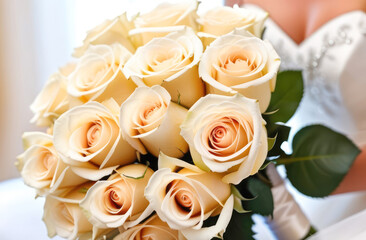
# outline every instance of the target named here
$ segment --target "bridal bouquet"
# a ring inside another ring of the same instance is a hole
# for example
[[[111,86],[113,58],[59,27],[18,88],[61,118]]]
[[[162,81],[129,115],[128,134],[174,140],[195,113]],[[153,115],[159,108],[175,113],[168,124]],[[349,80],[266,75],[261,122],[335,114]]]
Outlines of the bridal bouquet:
[[[347,172],[359,150],[345,137],[322,126],[309,126],[299,131],[292,140],[292,154],[285,154],[280,145],[288,139],[290,128],[285,125],[294,113],[301,99],[303,90],[301,72],[291,71],[279,73],[280,59],[270,42],[261,39],[267,13],[235,7],[218,7],[198,16],[198,1],[177,4],[162,4],[150,12],[127,18],[126,14],[105,22],[88,32],[83,44],[73,52],[74,59],[51,76],[31,106],[34,113],[33,124],[47,128],[46,132],[27,132],[22,136],[25,152],[18,157],[17,166],[26,184],[36,189],[37,196],[45,197],[43,220],[47,227],[49,238],[57,235],[70,239],[183,239],[200,240],[217,238],[224,239],[252,239],[252,214],[271,216],[273,211],[272,184],[264,170],[268,164],[285,164],[288,178],[297,189],[308,195],[318,197],[325,196],[332,192]]]

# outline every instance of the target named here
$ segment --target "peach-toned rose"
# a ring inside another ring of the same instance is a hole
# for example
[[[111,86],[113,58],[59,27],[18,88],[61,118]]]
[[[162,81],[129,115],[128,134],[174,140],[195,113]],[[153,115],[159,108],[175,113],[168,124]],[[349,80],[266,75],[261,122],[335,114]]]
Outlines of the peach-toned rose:
[[[199,17],[198,21],[200,25],[200,31],[198,34],[203,41],[205,46],[207,46],[214,40],[219,36],[226,34],[232,31],[237,28],[245,29],[257,37],[261,37],[264,27],[264,23],[268,16],[268,14],[262,10],[241,8],[234,6],[233,8],[225,6],[222,6],[211,9]]]
[[[198,66],[203,50],[202,44],[191,28],[185,28],[184,30],[170,34],[165,37],[154,39],[144,46],[139,48],[136,52],[134,56],[129,59],[123,70],[126,76],[131,78],[138,86],[147,86],[160,85],[166,89],[172,97],[172,101],[177,102],[186,107],[192,106],[198,99],[204,95],[204,85],[198,75]]]
[[[67,87],[67,91],[70,96],[70,102],[71,106],[79,105],[91,101],[101,102],[110,98],[113,98],[119,105],[133,92],[136,86],[132,81],[127,80],[122,72],[122,68],[127,61],[132,55],[127,49],[120,44],[115,43],[111,45],[90,45],[84,55],[79,60],[74,71],[70,75]]]
[[[142,164],[131,164],[121,168],[106,181],[98,181],[94,186],[90,188],[84,200],[79,205],[86,211],[89,221],[95,226],[99,228],[116,228],[122,226],[122,225],[130,227],[139,223],[145,218],[151,214],[152,210],[147,209],[149,203],[144,197],[144,190],[153,172],[154,171]]]
[[[54,144],[56,149],[63,159],[65,163],[69,164],[74,172],[85,178],[92,180],[97,180],[110,173],[120,165],[125,165],[133,162],[136,158],[135,150],[125,141],[121,138],[121,131],[119,125],[119,105],[112,99],[102,103],[92,102],[79,106],[73,108],[66,112],[57,119],[54,126]]]
[[[199,29],[196,21],[197,17],[196,11],[198,6],[197,0],[191,0],[186,2],[176,3],[163,3],[159,5],[153,10],[147,13],[139,15],[134,22],[136,28],[130,31],[129,33],[136,47],[144,45],[154,38],[158,37],[162,37],[172,32],[177,31],[180,27],[187,26],[195,30]]]
[[[155,156],[159,156],[160,151],[171,156],[180,157],[188,151],[188,146],[184,139],[180,136],[180,125],[186,116],[187,109],[171,101],[169,93],[162,87],[157,85],[152,87],[138,87],[135,91],[122,105],[121,110],[120,123],[122,131],[122,136],[136,149],[143,154],[147,154],[146,150]]]
[[[63,113],[69,109],[69,103],[67,93],[67,79],[68,75],[72,72],[76,65],[70,62],[69,64],[59,69],[59,71],[51,75],[46,84],[33,102],[30,107],[31,111],[34,113],[34,117],[31,119],[31,123],[36,123],[37,126],[51,126],[56,119]]]
[[[36,189],[38,195],[44,195],[61,191],[66,188],[80,184],[87,181],[87,180],[80,177],[73,172],[70,167],[63,162],[56,151],[53,145],[53,136],[40,132],[25,132],[23,135],[23,141],[25,152],[17,157],[18,159],[16,164],[25,183],[26,184]]]
[[[156,215],[154,215],[148,219],[143,223],[135,226],[126,230],[122,230],[121,234],[117,235],[113,240],[139,240],[141,239],[158,240],[162,239],[167,240],[186,240],[179,231],[172,229]]]
[[[192,157],[196,165],[206,170],[224,173],[223,181],[229,183],[238,184],[245,178],[256,173],[262,165],[267,155],[268,150],[267,135],[265,126],[265,122],[262,118],[258,102],[255,100],[247,98],[238,94],[234,96],[209,95],[200,99],[189,111],[185,120],[181,126],[181,134],[189,144]]]
[[[232,95],[239,93],[247,97],[258,100],[262,113],[266,110],[269,104],[271,95],[275,88],[277,74],[280,63],[280,59],[270,43],[255,37],[245,30],[236,30],[233,32],[216,39],[206,50],[202,57],[199,67],[199,74],[206,85],[206,92],[225,95]]]
[[[64,196],[64,199],[59,199],[52,196],[47,196],[44,207],[43,221],[45,222],[47,229],[48,235],[50,238],[58,235],[64,238],[71,239],[75,239],[79,238],[92,236],[92,232],[93,228],[92,224],[89,222],[79,206],[80,199],[82,199],[85,195],[85,191],[79,191],[78,189],[75,189]],[[81,186],[82,187],[89,188],[93,183],[87,183]]]
[[[231,193],[230,185],[221,181],[222,176],[217,173],[203,171],[197,167],[189,164],[181,160],[169,157],[161,153],[159,160],[159,170],[153,174],[145,191],[145,196],[149,201],[151,206],[162,220],[166,222],[173,229],[179,230],[188,239],[192,239],[208,240],[218,235],[222,235],[226,228],[230,220],[233,209],[233,197]],[[203,221],[209,217],[220,214],[216,224],[210,227],[203,227]]]
[[[135,49],[132,43],[129,38],[128,34],[131,29],[135,28],[133,22],[129,21],[125,12],[123,14],[117,17],[112,20],[107,20],[102,23],[89,31],[88,32],[86,37],[83,42],[82,46],[75,49],[73,55],[75,57],[80,57],[83,55],[90,45],[99,45],[101,44],[110,45],[114,43],[119,43],[131,52],[134,53]]]

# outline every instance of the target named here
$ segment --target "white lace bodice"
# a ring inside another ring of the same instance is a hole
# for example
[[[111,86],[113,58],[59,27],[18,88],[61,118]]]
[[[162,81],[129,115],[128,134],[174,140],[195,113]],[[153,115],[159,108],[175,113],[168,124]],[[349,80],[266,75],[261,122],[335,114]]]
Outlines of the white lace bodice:
[[[310,124],[320,124],[325,125],[349,137],[360,147],[366,145],[366,30],[366,14],[361,11],[353,11],[336,17],[324,25],[304,41],[298,45],[270,18],[267,22],[264,38],[270,41],[281,57],[281,70],[298,69],[303,70],[304,84],[304,96],[296,113],[289,123],[292,127],[294,132],[303,127]]]

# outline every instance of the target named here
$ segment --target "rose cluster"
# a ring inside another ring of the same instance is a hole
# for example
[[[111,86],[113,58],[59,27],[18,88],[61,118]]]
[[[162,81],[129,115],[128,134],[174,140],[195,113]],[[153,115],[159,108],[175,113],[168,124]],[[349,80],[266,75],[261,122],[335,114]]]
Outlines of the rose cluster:
[[[83,238],[97,238],[118,229],[120,234],[114,239],[210,239],[223,234],[229,223],[236,200],[231,187],[251,175],[257,173],[266,158],[268,150],[266,124],[261,115],[266,109],[275,86],[280,60],[270,43],[260,39],[267,13],[239,8],[220,7],[210,10],[202,15],[197,15],[198,1],[191,1],[183,4],[161,4],[150,12],[128,19],[125,14],[104,23],[89,31],[82,46],[74,50],[74,60],[52,75],[31,106],[34,116],[32,122],[47,128],[47,133],[37,132],[26,132],[23,136],[25,152],[18,157],[17,165],[26,184],[36,189],[39,196],[45,196],[44,219],[50,237],[57,235],[68,239]],[[218,215],[216,223],[210,226],[203,225],[206,219]],[[150,161],[141,161],[146,155]]]

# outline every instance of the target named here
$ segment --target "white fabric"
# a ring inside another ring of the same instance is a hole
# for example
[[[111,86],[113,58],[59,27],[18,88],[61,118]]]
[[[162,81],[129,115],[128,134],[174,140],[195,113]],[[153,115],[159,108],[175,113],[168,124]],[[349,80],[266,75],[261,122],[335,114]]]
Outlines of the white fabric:
[[[19,178],[1,182],[0,183],[0,239],[9,240],[30,239],[45,240],[49,239],[47,235],[47,231],[45,225],[42,220],[43,210],[44,198],[40,197],[35,200],[35,190],[23,184],[23,180]],[[52,240],[58,240],[63,238],[56,237]]]
[[[298,69],[303,70],[305,87],[303,99],[296,113],[289,123],[292,127],[292,133],[307,125],[314,124],[321,124],[329,127],[348,136],[360,147],[366,144],[366,99],[365,93],[366,85],[366,78],[364,72],[366,65],[366,14],[361,11],[353,11],[339,16],[331,20],[298,45],[273,21],[269,19],[266,27],[265,38],[271,41],[281,58],[281,70]]]
[[[322,124],[348,136],[360,147],[366,145],[366,76],[363,71],[366,67],[366,14],[361,11],[353,11],[341,15],[331,20],[298,45],[270,18],[267,22],[264,38],[270,40],[276,50],[281,57],[281,70],[293,70],[302,69],[305,86],[304,97],[295,115],[289,122],[292,128],[291,135],[306,125],[315,124]],[[328,197],[323,199],[318,199],[307,197],[300,193],[287,181],[287,187],[308,217],[312,225],[319,230],[327,229],[318,233],[316,239],[366,239],[366,228],[364,224],[366,220],[366,210],[361,214],[356,214],[366,208],[366,192],[351,193]],[[244,7],[257,8],[256,6],[248,4]],[[284,168],[280,168],[283,176],[285,176]],[[355,220],[350,220],[340,221],[348,217]],[[344,235],[337,235],[340,231]],[[336,236],[348,236],[342,238]]]

